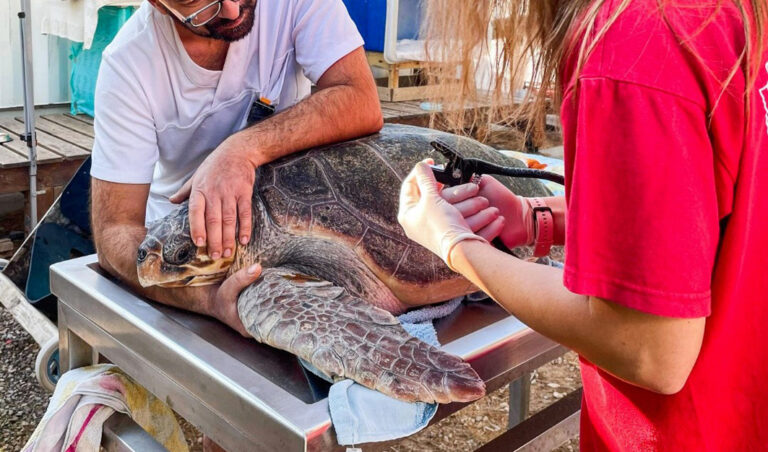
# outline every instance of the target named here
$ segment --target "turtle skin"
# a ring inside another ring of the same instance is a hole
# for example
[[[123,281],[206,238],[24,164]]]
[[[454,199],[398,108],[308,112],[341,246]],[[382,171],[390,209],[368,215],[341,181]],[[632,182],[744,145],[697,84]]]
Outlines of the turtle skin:
[[[229,269],[207,257],[204,247],[191,251],[186,205],[150,227],[139,254],[138,274],[142,284],[186,285],[201,281],[210,284],[214,277],[258,263],[265,269],[259,279],[238,296],[238,312],[245,328],[258,341],[295,354],[335,380],[350,378],[365,386],[404,401],[439,402],[467,402],[484,396],[485,384],[468,363],[408,335],[393,315],[417,306],[449,300],[477,290],[466,279],[450,270],[440,259],[407,238],[397,221],[399,187],[414,164],[430,156],[439,164],[444,158],[431,150],[430,142],[437,139],[456,147],[463,155],[509,166],[523,166],[522,162],[511,159],[476,141],[429,129],[398,125],[385,125],[381,132],[364,138],[306,150],[263,166],[257,169],[253,200],[253,227],[250,244],[238,247]],[[499,180],[518,194],[525,196],[546,196],[550,192],[537,180],[503,178]]]
[[[485,384],[469,364],[460,359],[409,335],[392,314],[351,295],[344,289],[323,281],[317,281],[288,269],[279,268],[265,270],[258,281],[244,290],[240,298],[239,313],[244,325],[257,341],[288,351],[309,362],[335,381],[350,378],[367,387],[407,402],[447,403],[455,401],[466,402],[478,399],[485,394]]]

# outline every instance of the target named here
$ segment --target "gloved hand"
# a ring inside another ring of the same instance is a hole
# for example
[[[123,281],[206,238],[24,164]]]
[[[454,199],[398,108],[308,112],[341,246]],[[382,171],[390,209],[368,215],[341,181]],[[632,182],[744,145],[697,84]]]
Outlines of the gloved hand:
[[[462,215],[472,231],[486,240],[491,241],[500,235],[505,225],[505,218],[501,216],[497,207],[490,206],[488,199],[479,195],[480,188],[478,184],[471,183],[461,185],[452,187],[446,187],[441,190],[440,195],[457,209]]]
[[[516,195],[500,182],[491,176],[483,175],[479,184],[479,195],[487,199],[492,207],[496,207],[500,210],[500,214],[507,219],[504,227],[499,236],[506,246],[510,249],[525,245],[532,246],[535,240],[534,219],[532,206],[527,198]]]
[[[474,233],[460,211],[441,196],[438,189],[438,185],[430,168],[431,160],[427,160],[416,165],[403,182],[400,193],[400,205],[397,219],[404,229],[407,236],[434,253],[444,260],[449,267],[453,269],[450,261],[452,249],[463,240],[477,240],[488,242],[484,238]]]

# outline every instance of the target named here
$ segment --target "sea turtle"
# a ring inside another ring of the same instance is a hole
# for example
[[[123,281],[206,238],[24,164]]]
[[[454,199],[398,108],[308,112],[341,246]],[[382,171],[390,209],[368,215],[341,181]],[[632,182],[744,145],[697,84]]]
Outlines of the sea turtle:
[[[185,204],[167,217],[152,224],[138,254],[138,272],[141,285],[176,286],[206,284],[223,279],[226,274],[258,261],[264,268],[261,278],[240,294],[237,308],[244,325],[256,340],[290,352],[302,358],[335,379],[348,378],[402,400],[432,402],[470,401],[484,396],[484,383],[467,363],[408,335],[393,315],[414,306],[448,300],[478,290],[465,279],[450,270],[439,258],[407,239],[396,219],[400,183],[416,162],[430,156],[439,162],[443,157],[430,151],[430,142],[437,139],[456,146],[462,154],[512,166],[523,166],[519,161],[511,159],[478,142],[429,129],[387,124],[379,133],[359,139],[313,149],[284,158],[257,169],[253,200],[253,232],[250,244],[239,247],[232,259],[211,261],[204,248],[196,248],[189,236],[188,209]],[[544,197],[548,192],[537,180],[500,178],[518,194]]]

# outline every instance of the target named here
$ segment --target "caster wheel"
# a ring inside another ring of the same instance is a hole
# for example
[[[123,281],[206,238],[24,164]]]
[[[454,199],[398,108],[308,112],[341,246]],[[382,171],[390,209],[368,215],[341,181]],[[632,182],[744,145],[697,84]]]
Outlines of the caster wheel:
[[[42,345],[36,359],[35,368],[35,374],[40,385],[48,391],[52,393],[60,376],[58,337],[53,337]]]

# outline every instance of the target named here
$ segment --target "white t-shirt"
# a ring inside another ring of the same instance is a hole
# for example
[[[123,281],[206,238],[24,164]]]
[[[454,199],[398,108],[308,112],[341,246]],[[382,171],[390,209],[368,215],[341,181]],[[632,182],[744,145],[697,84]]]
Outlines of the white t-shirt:
[[[151,183],[146,219],[148,223],[169,213],[174,207],[168,200],[194,172],[208,154],[226,138],[244,127],[252,103],[262,97],[269,99],[278,111],[293,105],[310,94],[310,82],[316,82],[331,65],[364,43],[341,0],[259,0],[256,6],[254,28],[248,36],[230,44],[223,71],[212,71],[199,67],[186,53],[170,17],[162,14],[145,1],[103,53],[95,94],[95,140],[92,157],[92,176],[105,181],[136,184]]]

